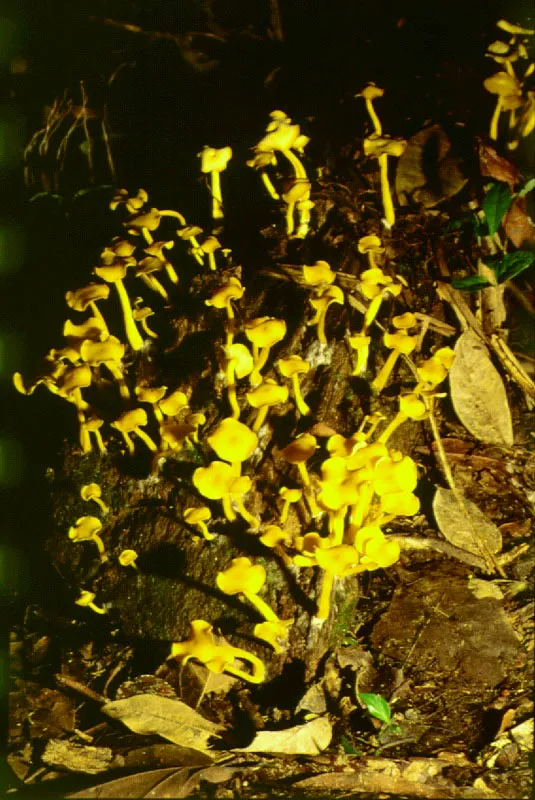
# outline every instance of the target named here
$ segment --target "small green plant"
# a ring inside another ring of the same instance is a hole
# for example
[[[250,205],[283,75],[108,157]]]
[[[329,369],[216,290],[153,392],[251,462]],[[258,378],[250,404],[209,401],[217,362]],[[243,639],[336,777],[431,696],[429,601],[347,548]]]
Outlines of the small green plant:
[[[389,703],[380,695],[372,693],[359,693],[358,698],[365,706],[369,714],[383,723],[379,736],[386,734],[389,731],[396,734],[402,733],[400,727],[392,721],[392,712]]]

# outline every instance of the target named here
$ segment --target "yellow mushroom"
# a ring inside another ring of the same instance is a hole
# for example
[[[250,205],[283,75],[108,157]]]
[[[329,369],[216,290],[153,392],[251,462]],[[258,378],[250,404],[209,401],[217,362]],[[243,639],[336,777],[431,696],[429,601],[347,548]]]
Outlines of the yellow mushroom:
[[[264,585],[266,580],[266,572],[263,566],[259,564],[253,565],[248,557],[239,557],[232,560],[230,565],[224,571],[217,573],[216,580],[217,587],[224,593],[232,596],[238,594],[243,595],[255,608],[266,621],[281,625],[282,629],[288,633],[288,628],[291,623],[282,621],[265,601],[258,597],[258,593]]]
[[[94,611],[94,612],[102,615],[107,613],[105,609],[97,606],[93,601],[96,595],[92,592],[85,590],[81,590],[80,597],[74,602],[78,605],[83,607],[87,607]]]
[[[312,490],[310,478],[306,467],[306,463],[314,454],[318,447],[316,438],[310,434],[306,433],[301,435],[294,440],[281,451],[281,456],[289,463],[297,466],[302,481],[305,488],[305,496],[309,506],[310,511],[313,517],[320,515],[321,512],[316,503]]]
[[[314,265],[310,266],[303,265],[303,277],[306,283],[309,285],[323,289],[334,282],[336,278],[336,274],[331,268],[327,261],[319,260]]]
[[[291,379],[295,399],[298,410],[303,415],[311,414],[311,410],[304,400],[302,395],[298,375],[309,373],[310,367],[310,363],[298,355],[293,355],[286,359],[279,359],[277,363],[278,368],[283,376]]]
[[[378,438],[378,443],[386,443],[395,430],[404,422],[409,419],[415,420],[415,421],[424,419],[427,415],[427,409],[423,400],[414,393],[410,393],[399,397],[399,410],[396,415]]]
[[[173,266],[165,256],[163,252],[164,249],[168,250],[174,247],[174,240],[167,241],[160,241],[154,242],[143,250],[150,256],[156,256],[162,263],[168,276],[172,283],[178,284],[179,280],[177,273]]]
[[[135,350],[140,350],[143,346],[143,340],[136,326],[133,316],[128,295],[123,283],[123,279],[126,275],[126,266],[119,264],[111,266],[95,267],[93,270],[94,274],[115,286],[121,305],[127,338],[131,346]]]
[[[270,407],[276,405],[284,403],[288,400],[289,390],[286,386],[281,386],[271,379],[267,379],[251,391],[246,394],[247,402],[254,408],[259,409],[253,425],[252,430],[257,434],[264,423]]]
[[[372,234],[360,238],[357,245],[359,253],[367,254],[369,262],[369,267],[372,269],[377,268],[377,264],[375,260],[375,255],[383,253],[385,248],[382,245],[381,239],[377,235]]]
[[[118,189],[109,204],[110,210],[115,210],[120,205],[124,205],[130,213],[137,213],[148,200],[148,193],[143,189],[139,189],[136,196],[129,197],[128,190],[124,189]]]
[[[245,290],[240,281],[234,277],[230,277],[228,281],[215,292],[210,299],[205,300],[205,305],[220,309],[225,309],[227,314],[228,321],[226,347],[232,345],[234,332],[234,320],[235,316],[231,301],[239,299],[243,296]]]
[[[231,522],[236,520],[236,514],[232,508],[230,491],[232,483],[236,476],[234,471],[231,465],[222,461],[213,461],[206,467],[199,467],[194,471],[192,480],[194,485],[201,495],[209,499],[221,500],[225,517]]]
[[[268,166],[275,166],[277,162],[273,151],[266,150],[264,151],[257,151],[252,159],[249,160],[245,163],[250,167],[259,171],[264,185],[272,199],[279,201],[280,197],[266,171],[265,171]]]
[[[332,591],[335,577],[345,577],[354,575],[367,569],[359,565],[360,558],[356,547],[340,544],[325,548],[319,548],[314,552],[317,563],[324,571],[321,589],[316,616],[320,620],[325,620],[329,617]]]
[[[310,303],[316,312],[315,316],[308,324],[317,326],[317,332],[318,340],[323,344],[327,344],[327,339],[325,333],[325,323],[327,311],[330,305],[335,303],[344,305],[344,295],[339,286],[331,285],[319,294],[309,298]]]
[[[187,225],[177,231],[177,236],[183,240],[191,243],[191,247],[189,251],[201,266],[204,264],[204,254],[198,242],[196,237],[203,233],[203,229],[198,226],[191,225]]]
[[[299,236],[295,238],[305,238],[308,232],[308,226],[303,218],[303,214],[310,208],[306,204],[310,202],[311,183],[308,180],[300,179],[293,180],[282,194],[282,198],[287,205],[286,216],[286,234],[291,237],[295,229],[294,212],[296,207],[300,207],[299,216],[298,228]],[[308,219],[310,219],[310,213],[308,215]]]
[[[206,522],[211,519],[211,510],[206,506],[201,506],[199,507],[191,507],[184,509],[183,516],[184,521],[188,524],[198,528],[204,538],[209,541],[215,538],[215,534],[210,533],[207,527]]]
[[[185,664],[192,658],[202,663],[212,672],[219,674],[225,672],[252,683],[261,683],[265,676],[265,666],[260,659],[244,650],[225,644],[217,644],[212,632],[213,626],[203,620],[193,620],[190,624],[190,636],[182,642],[172,644],[170,656]],[[236,659],[247,662],[251,665],[252,672],[248,673],[232,664]]]
[[[96,483],[92,483],[82,486],[80,493],[81,498],[86,502],[93,501],[99,506],[104,514],[106,514],[110,511],[108,507],[101,498],[101,487]]]
[[[229,403],[231,407],[233,418],[239,419],[240,413],[240,409],[237,401],[236,390],[236,378],[240,379],[249,375],[253,368],[253,356],[245,345],[241,344],[231,343],[223,348],[225,355],[225,369],[227,382]]]
[[[103,541],[98,534],[102,529],[102,523],[97,517],[87,515],[79,518],[74,525],[69,528],[68,535],[73,542],[92,541],[96,544],[101,561],[105,562],[107,558]]]
[[[164,422],[164,416],[159,404],[163,399],[167,390],[168,386],[151,387],[143,385],[135,386],[135,393],[139,401],[143,403],[147,403],[151,404],[157,423],[161,426]]]
[[[216,251],[221,249],[221,245],[218,239],[214,236],[207,236],[200,246],[201,251],[208,256],[208,260],[210,268],[213,271],[217,270],[215,256],[214,254]]]
[[[167,291],[155,275],[155,273],[163,270],[165,263],[155,256],[147,256],[139,262],[135,269],[135,275],[143,281],[147,287],[156,292],[167,302],[169,302],[169,296]]]
[[[148,418],[144,408],[137,408],[125,412],[116,420],[110,424],[122,434],[130,454],[134,455],[134,444],[129,434],[136,433],[144,442],[151,451],[156,452],[158,448],[152,439],[142,428],[148,424]]]
[[[95,317],[98,317],[104,325],[104,330],[108,330],[102,314],[98,307],[97,303],[108,298],[110,291],[110,287],[106,284],[91,283],[74,291],[68,291],[65,295],[66,302],[71,309],[78,311],[84,311],[89,307]]]
[[[147,335],[152,338],[158,338],[158,334],[153,331],[149,326],[147,322],[148,317],[153,316],[155,312],[149,306],[143,306],[143,298],[139,297],[133,299],[133,317],[136,322],[140,322],[141,326]]]
[[[418,339],[416,335],[412,336],[407,333],[407,329],[399,327],[396,333],[391,333],[385,332],[383,339],[385,346],[392,350],[380,371],[372,382],[371,386],[375,392],[380,393],[384,388],[393,370],[398,359],[401,354],[408,355],[415,349]],[[394,317],[393,324],[397,327]]]
[[[284,525],[288,519],[289,509],[291,504],[298,502],[302,499],[303,492],[301,489],[282,486],[279,491],[279,495],[283,500],[283,507],[280,516],[280,524]]]
[[[125,400],[130,400],[130,393],[124,377],[122,361],[126,347],[115,336],[109,336],[104,342],[97,342],[89,340],[84,340],[80,347],[80,353],[81,359],[92,367],[97,367],[103,364],[107,368],[119,385],[119,390],[121,397]]]
[[[210,174],[211,183],[212,205],[212,216],[214,220],[223,218],[224,214],[220,180],[220,173],[225,170],[229,160],[232,156],[232,150],[229,146],[219,149],[205,146],[202,151],[198,155],[201,159],[201,171],[206,174]]]
[[[216,453],[219,458],[231,462],[235,476],[240,476],[241,463],[249,458],[255,450],[258,444],[258,436],[244,424],[233,418],[229,417],[222,420],[217,426],[215,430],[207,439],[208,443]]]
[[[135,550],[131,549],[124,549],[120,554],[118,558],[119,562],[122,566],[131,566],[134,570],[139,570],[139,568],[135,562],[136,562],[138,558],[138,554]]]
[[[262,381],[262,377],[260,371],[266,364],[271,348],[277,343],[283,339],[287,331],[287,326],[284,320],[271,317],[259,317],[246,322],[244,326],[244,331],[247,338],[253,345],[253,357],[254,365],[249,377],[252,386],[259,385]]]

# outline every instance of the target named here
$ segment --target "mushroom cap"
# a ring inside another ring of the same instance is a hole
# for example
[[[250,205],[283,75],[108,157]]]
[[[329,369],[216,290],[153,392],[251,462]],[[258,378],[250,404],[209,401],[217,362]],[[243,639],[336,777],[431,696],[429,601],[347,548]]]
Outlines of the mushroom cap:
[[[293,503],[298,502],[302,497],[303,493],[302,489],[298,488],[291,488],[284,486],[280,488],[279,493],[283,500]]]
[[[388,455],[388,450],[385,444],[381,442],[374,442],[358,448],[347,458],[347,466],[350,471],[361,469],[374,464],[378,460]]]
[[[354,335],[347,337],[347,339],[352,349],[357,350],[364,348],[368,348],[371,341],[371,337],[365,334],[359,333]]]
[[[392,323],[395,328],[399,330],[404,329],[408,329],[417,325],[418,325],[418,321],[415,315],[411,312],[405,312],[404,314],[398,315],[393,317]]]
[[[144,248],[144,252],[149,255],[158,257],[160,260],[165,261],[165,257],[163,253],[163,249],[172,249],[175,243],[173,239],[168,241],[156,241]]]
[[[209,299],[205,300],[205,305],[220,309],[225,308],[232,299],[240,299],[243,295],[245,290],[240,281],[236,277],[231,277],[228,282],[219,288]]]
[[[226,358],[227,364],[233,361],[235,374],[239,378],[245,377],[251,373],[254,364],[252,355],[249,350],[245,345],[238,343],[233,343],[232,345],[226,346],[223,348]]]
[[[264,532],[260,537],[260,541],[265,545],[269,547],[274,547],[284,542],[291,542],[292,538],[290,534],[277,525],[269,525],[265,527]]]
[[[308,373],[310,369],[310,363],[298,355],[293,355],[286,359],[279,359],[277,365],[281,373],[285,377],[291,377],[298,374],[304,373]]]
[[[357,96],[363,97],[366,100],[372,100],[376,98],[384,95],[384,90],[378,87],[374,83],[369,83]]]
[[[205,522],[211,519],[211,513],[210,509],[206,506],[201,506],[199,507],[190,507],[185,509],[183,513],[183,519],[189,524],[193,525],[198,522]]]
[[[137,276],[148,275],[163,270],[166,263],[156,256],[148,255],[138,263],[135,269],[135,275]]]
[[[96,594],[87,590],[81,590],[79,598],[74,602],[80,606],[89,606],[93,601],[96,595]]]
[[[425,416],[427,412],[425,403],[416,395],[412,393],[399,397],[399,408],[401,413],[402,413],[410,419],[416,420],[421,419]]]
[[[360,558],[359,554],[355,547],[351,545],[335,545],[337,546],[316,549],[315,556],[318,565],[327,572],[340,576],[344,576],[344,574],[351,571],[358,566]]]
[[[70,540],[77,541],[83,541],[91,539],[102,530],[102,523],[100,519],[90,515],[79,517],[74,526],[69,527],[68,536]]]
[[[219,458],[233,463],[238,462],[242,462],[249,458],[255,450],[258,444],[258,438],[256,434],[245,425],[232,417],[228,417],[221,421],[214,432],[207,439],[208,443],[217,454]]]
[[[144,228],[150,231],[156,230],[159,226],[161,219],[161,215],[159,210],[155,208],[151,208],[148,212],[133,217],[124,223],[129,229],[140,230]]]
[[[220,500],[225,495],[229,493],[230,486],[235,477],[234,471],[230,464],[220,461],[212,461],[208,467],[200,467],[195,470],[193,474],[193,482],[200,494],[209,499]]]
[[[115,428],[121,432],[128,433],[135,430],[138,427],[142,427],[148,425],[148,419],[146,411],[140,407],[135,409],[129,410],[120,415],[118,419],[111,423],[111,426]]]
[[[88,501],[94,498],[101,498],[101,487],[96,483],[91,483],[86,485],[82,486],[80,493],[81,498],[85,501]]]
[[[92,377],[91,368],[87,365],[81,365],[79,366],[69,367],[60,377],[58,380],[58,388],[61,394],[68,395],[77,389],[86,388],[91,384]]]
[[[246,162],[247,166],[257,169],[264,169],[271,165],[276,165],[276,159],[273,151],[267,150],[256,151],[253,147],[254,157]]]
[[[249,594],[257,594],[263,586],[266,580],[266,572],[263,566],[259,564],[253,565],[249,558],[245,557],[239,557],[232,560],[230,566],[225,570],[217,574],[216,581],[218,588],[226,594],[232,595],[240,593]]]
[[[194,225],[186,225],[177,231],[177,236],[182,239],[186,240],[199,235],[203,232],[203,229],[198,226]]]
[[[392,492],[411,492],[416,488],[418,479],[416,463],[408,456],[403,456],[399,451],[392,451],[389,455],[379,459],[375,465],[372,483],[374,491],[379,496]]]
[[[120,554],[118,558],[119,562],[122,566],[128,566],[135,563],[138,557],[138,553],[132,549],[124,549]]]
[[[484,80],[483,85],[490,93],[499,95],[501,97],[516,96],[520,97],[522,93],[522,88],[517,78],[504,71],[501,71],[491,76]]]
[[[319,260],[312,266],[303,265],[303,275],[305,282],[312,286],[316,286],[322,284],[332,284],[336,277],[336,273],[331,268],[327,261]]]
[[[392,137],[384,135],[379,136],[375,133],[364,139],[363,146],[364,156],[378,157],[385,154],[390,156],[399,157],[403,154],[407,145],[406,140],[398,137]]]
[[[207,236],[200,246],[203,251],[208,254],[213,253],[217,250],[221,248],[221,245],[218,239],[214,236]]]
[[[293,147],[301,134],[300,127],[298,124],[292,124],[290,119],[284,115],[284,118],[272,118],[273,120],[267,127],[267,132],[256,146],[255,150],[260,152],[264,151],[271,152],[275,150],[288,150]]]
[[[184,392],[177,389],[169,395],[160,400],[158,404],[161,411],[167,416],[175,416],[184,408],[188,406],[188,399]]]
[[[303,463],[307,461],[314,454],[318,447],[316,438],[311,434],[305,433],[295,439],[291,443],[281,450],[281,454],[285,460],[292,464]]]
[[[285,320],[271,317],[261,317],[248,321],[244,326],[245,335],[252,343],[261,348],[266,347],[270,347],[283,339],[286,334],[287,328]]]
[[[439,360],[442,365],[449,371],[452,367],[456,356],[454,351],[452,348],[445,346],[447,347],[440,348],[435,351],[432,357]]]
[[[420,506],[420,502],[418,498],[410,492],[400,491],[398,492],[388,492],[381,496],[381,511],[386,514],[392,514],[398,516],[412,516],[418,513]]]
[[[108,362],[120,362],[124,355],[125,349],[125,345],[121,343],[117,337],[109,336],[106,340],[101,342],[88,339],[84,340],[80,348],[80,355],[83,361],[93,366]]]
[[[282,197],[284,201],[289,204],[300,202],[307,200],[309,197],[311,189],[311,183],[305,179],[296,179],[291,181],[287,189],[283,192]]]
[[[448,369],[442,364],[438,358],[432,357],[425,361],[417,367],[417,372],[419,380],[423,382],[428,383],[433,387],[437,386],[440,383],[448,376]]]
[[[273,379],[267,379],[253,390],[246,394],[247,402],[254,408],[261,408],[266,406],[270,407],[288,401],[289,391],[288,387],[279,385]]]
[[[62,335],[71,343],[81,342],[86,339],[90,339],[96,341],[103,339],[108,333],[106,323],[98,317],[91,317],[79,324],[75,324],[69,319],[64,324]]]
[[[369,252],[376,253],[380,253],[384,252],[381,240],[378,236],[374,234],[370,234],[360,238],[357,245],[359,252],[364,254]]]
[[[290,626],[293,622],[290,620],[278,620],[276,621],[266,621],[256,624],[253,631],[254,636],[265,641],[271,645],[276,653],[281,653],[283,649],[280,644],[287,641]]]
[[[318,296],[309,298],[309,302],[316,311],[321,311],[325,309],[333,303],[344,304],[344,295],[342,289],[336,285],[331,285],[321,292]]]
[[[141,402],[145,402],[153,404],[158,403],[164,397],[168,387],[166,386],[157,387],[139,386],[135,386],[135,394]]]
[[[230,146],[219,149],[207,146],[204,146],[203,150],[198,155],[201,159],[201,170],[203,173],[218,172],[225,170],[228,162],[232,156],[232,150]]]
[[[115,283],[123,279],[127,273],[127,267],[123,264],[119,263],[114,265],[95,267],[92,272],[108,283]]]
[[[71,309],[79,311],[85,311],[90,302],[94,302],[103,299],[109,298],[110,289],[107,284],[96,283],[92,282],[86,286],[73,291],[67,291],[64,298]]]
[[[410,336],[405,331],[401,330],[394,333],[386,332],[383,337],[383,341],[386,347],[394,350],[405,355],[410,354],[415,348],[418,340],[418,336]]]

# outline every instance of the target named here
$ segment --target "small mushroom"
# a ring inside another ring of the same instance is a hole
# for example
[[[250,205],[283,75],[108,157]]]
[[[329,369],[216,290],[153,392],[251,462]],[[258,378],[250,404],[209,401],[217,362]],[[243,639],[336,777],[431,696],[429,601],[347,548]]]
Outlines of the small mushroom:
[[[134,320],[132,310],[127,292],[122,281],[126,275],[126,266],[122,265],[111,266],[95,267],[93,272],[107,282],[115,286],[121,305],[127,338],[131,346],[135,350],[140,350],[143,346],[143,339],[139,333]]]
[[[93,501],[99,506],[104,514],[106,514],[110,511],[108,507],[101,498],[101,487],[96,483],[92,483],[82,486],[80,493],[81,498],[86,502]]]
[[[211,519],[211,510],[206,506],[202,506],[198,507],[189,507],[184,510],[183,514],[183,518],[186,523],[198,528],[204,538],[209,541],[215,539],[215,535],[209,532],[206,522]]]
[[[81,590],[80,597],[74,602],[78,605],[83,607],[87,607],[94,611],[94,612],[102,615],[107,613],[105,609],[97,606],[93,601],[96,595],[92,592],[85,590]]]
[[[298,410],[303,415],[307,415],[311,413],[311,409],[306,403],[303,398],[299,382],[299,374],[305,374],[309,372],[310,368],[310,363],[298,355],[293,355],[286,359],[280,359],[277,363],[279,370],[283,376],[291,379],[295,399]]]
[[[211,183],[212,205],[212,215],[213,219],[220,219],[224,217],[220,178],[220,173],[226,169],[228,162],[232,156],[232,150],[229,146],[219,149],[205,146],[202,151],[198,155],[201,159],[201,171],[206,174],[210,174]]]
[[[139,568],[135,562],[136,562],[138,558],[138,554],[135,550],[131,549],[124,549],[120,554],[118,558],[119,562],[122,566],[131,566],[134,570],[139,570]]]
[[[257,434],[264,423],[270,407],[276,405],[287,402],[289,391],[286,386],[281,386],[271,379],[267,379],[250,392],[246,394],[247,401],[252,407],[258,409],[258,412],[254,422],[252,430]]]
[[[253,359],[254,365],[249,377],[252,386],[259,385],[262,381],[262,377],[260,371],[266,364],[271,348],[277,343],[283,339],[286,334],[287,326],[284,320],[271,317],[259,317],[245,323],[244,330],[246,336],[253,346]]]
[[[76,521],[75,525],[70,527],[68,532],[68,536],[73,542],[92,541],[96,544],[101,561],[105,562],[107,558],[103,541],[98,534],[102,529],[102,522],[97,518],[89,515],[81,517]]]
[[[241,471],[241,463],[249,458],[255,450],[258,444],[258,438],[255,432],[251,430],[244,424],[233,418],[229,417],[222,420],[211,435],[207,437],[207,441],[219,458],[231,463],[234,476],[239,476]]]
[[[148,424],[147,414],[143,408],[137,408],[125,412],[116,420],[110,424],[122,434],[130,454],[134,455],[134,444],[129,434],[134,432],[144,441],[146,445],[151,451],[156,452],[158,448],[152,439],[142,428]]]

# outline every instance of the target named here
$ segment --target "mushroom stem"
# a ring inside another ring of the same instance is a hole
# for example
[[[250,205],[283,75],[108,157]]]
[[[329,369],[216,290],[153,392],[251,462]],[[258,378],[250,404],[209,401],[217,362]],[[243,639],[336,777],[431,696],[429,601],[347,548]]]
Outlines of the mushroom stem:
[[[282,149],[281,151],[285,157],[289,160],[293,167],[295,172],[296,179],[301,180],[307,180],[306,172],[301,162],[297,157],[291,150],[287,149]]]
[[[225,672],[252,683],[260,683],[263,681],[265,674],[265,668],[263,662],[257,657],[242,650],[234,647],[233,650],[235,657],[250,663],[252,667],[252,674],[239,669],[228,664],[225,665]]]
[[[279,618],[266,602],[264,601],[254,593],[245,592],[244,595],[247,599],[259,612],[267,621],[275,622],[279,622]]]
[[[136,427],[134,430],[137,435],[144,441],[147,446],[151,451],[156,452],[158,449],[156,445],[150,436],[144,431],[140,427]]]
[[[503,100],[501,96],[498,96],[495,108],[491,119],[489,135],[492,140],[496,141],[498,138],[498,125],[503,105]]]
[[[373,104],[373,99],[366,97],[365,100],[366,107],[374,128],[375,132],[378,136],[382,135],[382,126],[380,121],[375,111]]]
[[[321,620],[325,620],[329,617],[331,602],[331,598],[334,581],[334,574],[328,571],[324,571],[320,595],[316,617]]]
[[[229,360],[227,366],[227,383],[229,404],[230,404],[232,411],[232,417],[237,420],[240,418],[240,408],[237,401],[236,388],[234,364],[233,360]]]
[[[236,515],[232,507],[230,497],[227,493],[222,498],[223,510],[226,518],[231,522],[236,520]]]
[[[260,430],[266,419],[269,408],[266,404],[259,409],[253,425],[252,429],[256,434]]]
[[[134,319],[127,292],[122,281],[120,279],[115,282],[115,286],[119,297],[123,313],[126,335],[131,346],[135,351],[140,350],[143,346],[143,340],[136,326]]]
[[[386,361],[374,380],[371,385],[375,392],[379,393],[383,390],[390,375],[394,368],[400,354],[400,350],[391,350]]]
[[[380,176],[382,199],[385,218],[388,227],[391,228],[395,222],[395,215],[392,197],[388,180],[388,156],[386,153],[379,156],[378,160],[380,171]]]
[[[253,515],[249,513],[245,507],[242,499],[239,495],[235,495],[233,498],[236,508],[244,520],[250,524],[252,528],[257,529],[260,525],[259,521]]]
[[[212,170],[211,174],[212,211],[212,215],[214,219],[220,219],[224,217],[222,196],[220,179],[220,175],[219,171]],[[214,265],[213,269],[215,269]]]
[[[272,182],[268,175],[265,171],[261,171],[261,178],[263,182],[265,187],[272,198],[277,201],[280,199],[280,196],[274,187]]]

